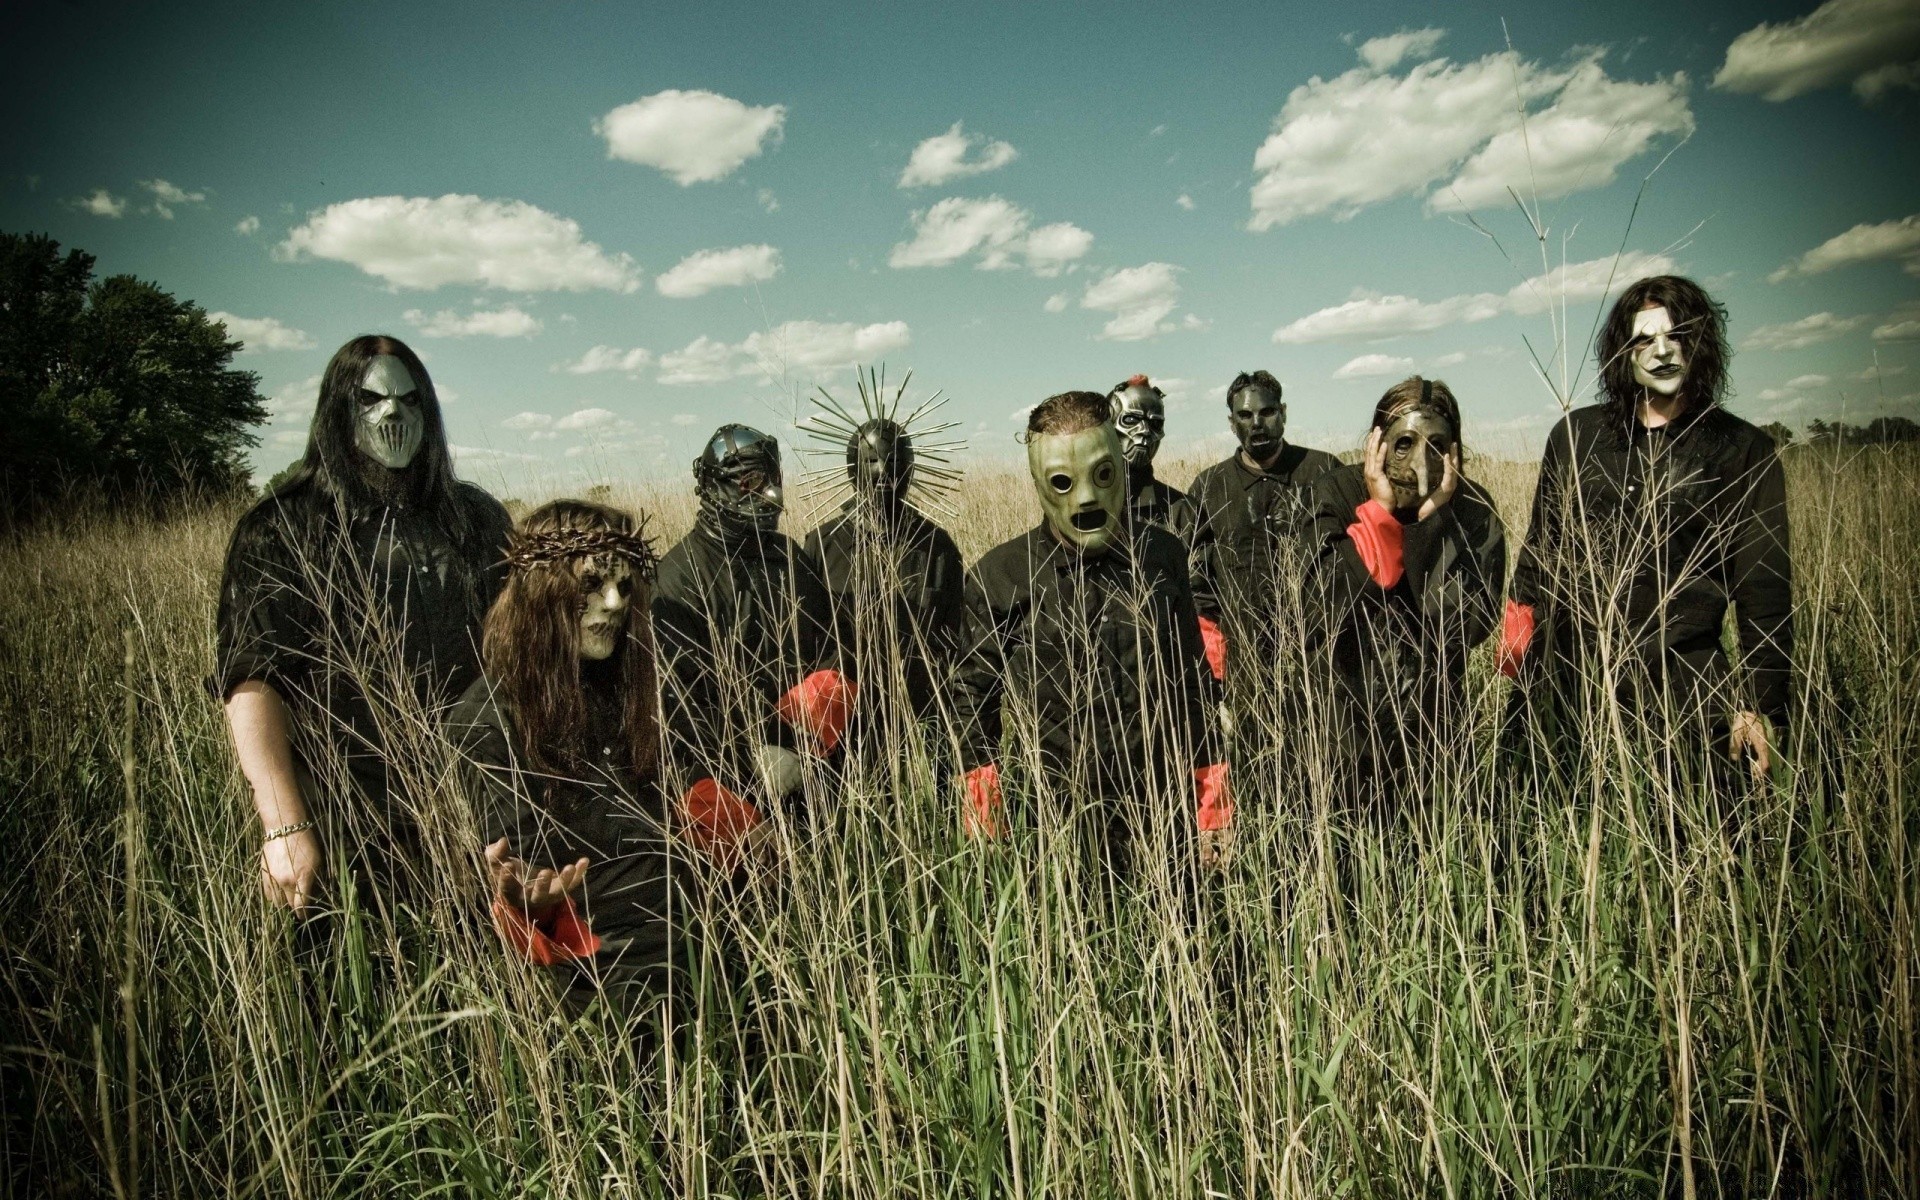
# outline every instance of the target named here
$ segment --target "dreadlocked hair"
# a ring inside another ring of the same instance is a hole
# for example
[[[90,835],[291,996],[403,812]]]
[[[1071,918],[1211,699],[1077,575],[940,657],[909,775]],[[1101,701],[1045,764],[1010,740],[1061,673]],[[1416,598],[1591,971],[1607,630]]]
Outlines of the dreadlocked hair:
[[[1663,275],[1642,279],[1629,286],[1614,304],[1598,336],[1596,349],[1599,371],[1599,389],[1617,430],[1626,430],[1634,419],[1645,389],[1634,379],[1632,357],[1634,319],[1639,312],[1651,307],[1665,307],[1686,360],[1686,407],[1697,417],[1722,404],[1728,394],[1731,351],[1726,338],[1726,311],[1696,283],[1686,277]]]
[[[632,770],[644,786],[658,780],[660,744],[656,650],[649,614],[652,553],[640,522],[619,508],[578,500],[551,500],[528,514],[515,533],[507,582],[485,618],[482,641],[483,667],[533,769],[556,776],[579,772],[586,763],[587,709],[579,650],[584,577],[599,565],[621,558],[632,566],[634,583],[625,630],[609,663],[621,696],[623,736]]]

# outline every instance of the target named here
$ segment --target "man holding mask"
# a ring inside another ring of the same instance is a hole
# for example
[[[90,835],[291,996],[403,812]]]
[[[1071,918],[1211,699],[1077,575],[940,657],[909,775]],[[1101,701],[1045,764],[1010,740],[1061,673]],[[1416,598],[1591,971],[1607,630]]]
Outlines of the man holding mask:
[[[1012,816],[1025,827],[1073,825],[1091,835],[1096,855],[1121,875],[1129,872],[1134,844],[1148,833],[1166,795],[1191,795],[1203,863],[1215,863],[1224,854],[1233,816],[1213,726],[1215,684],[1206,665],[1181,543],[1164,529],[1125,522],[1125,457],[1104,396],[1087,391],[1050,396],[1030,412],[1026,437],[1029,467],[1044,516],[1038,527],[988,552],[969,573],[967,646],[955,696],[968,801],[966,827],[977,836],[1000,836]],[[1002,802],[1003,724],[1013,724],[1016,770],[1034,786],[1024,804]]]

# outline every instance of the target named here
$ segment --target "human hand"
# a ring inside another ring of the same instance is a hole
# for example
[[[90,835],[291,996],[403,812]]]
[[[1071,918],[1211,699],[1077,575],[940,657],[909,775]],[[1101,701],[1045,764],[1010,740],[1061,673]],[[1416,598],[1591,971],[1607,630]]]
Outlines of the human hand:
[[[288,906],[296,916],[304,914],[316,893],[322,862],[322,852],[316,830],[309,828],[299,832],[285,835],[266,842],[262,850],[262,884],[264,892],[271,902]]]
[[[1728,756],[1737,763],[1743,756],[1748,757],[1752,781],[1762,783],[1767,777],[1772,761],[1770,725],[1764,716],[1754,711],[1741,711],[1734,714],[1730,724]]]
[[[771,743],[763,743],[753,749],[753,760],[768,800],[779,800],[800,790],[803,782],[803,762],[799,755],[793,751]]]
[[[1443,459],[1443,478],[1433,492],[1423,499],[1417,513],[1417,520],[1423,521],[1432,516],[1451,501],[1457,490],[1461,474],[1459,466],[1459,449],[1457,445],[1448,450]]]
[[[1370,498],[1389,512],[1394,512],[1398,507],[1395,496],[1395,489],[1387,474],[1385,463],[1388,449],[1383,436],[1383,430],[1377,427],[1369,431],[1362,460],[1364,481]]]
[[[485,852],[495,900],[520,909],[536,921],[543,918],[584,881],[590,861],[584,857],[559,871],[544,867],[535,872],[522,860],[512,855],[508,839],[503,837],[487,847]]]
[[[1200,866],[1207,870],[1222,870],[1231,862],[1235,844],[1234,828],[1229,826],[1224,828],[1200,830],[1198,837],[1198,853]]]

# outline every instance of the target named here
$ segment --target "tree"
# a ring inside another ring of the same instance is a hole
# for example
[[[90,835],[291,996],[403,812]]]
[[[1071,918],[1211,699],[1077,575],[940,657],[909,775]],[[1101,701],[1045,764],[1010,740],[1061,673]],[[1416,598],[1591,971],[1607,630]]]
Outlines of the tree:
[[[1793,431],[1783,423],[1776,421],[1763,426],[1761,431],[1768,435],[1778,448],[1785,448],[1794,441]]]
[[[8,433],[0,443],[0,484],[10,509],[29,509],[78,484],[115,494],[163,498],[193,487],[226,492],[245,484],[244,451],[258,441],[250,429],[268,415],[256,374],[228,366],[240,346],[197,305],[177,299],[154,284],[123,275],[92,282],[94,258],[44,236],[0,233],[0,424]]]

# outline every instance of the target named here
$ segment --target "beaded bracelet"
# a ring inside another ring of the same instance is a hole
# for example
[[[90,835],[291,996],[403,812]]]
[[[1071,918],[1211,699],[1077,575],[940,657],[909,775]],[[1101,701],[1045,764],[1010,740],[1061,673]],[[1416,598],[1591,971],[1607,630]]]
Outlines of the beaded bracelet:
[[[313,829],[316,823],[312,818],[303,821],[274,828],[267,831],[263,838],[263,844],[285,837]]]

